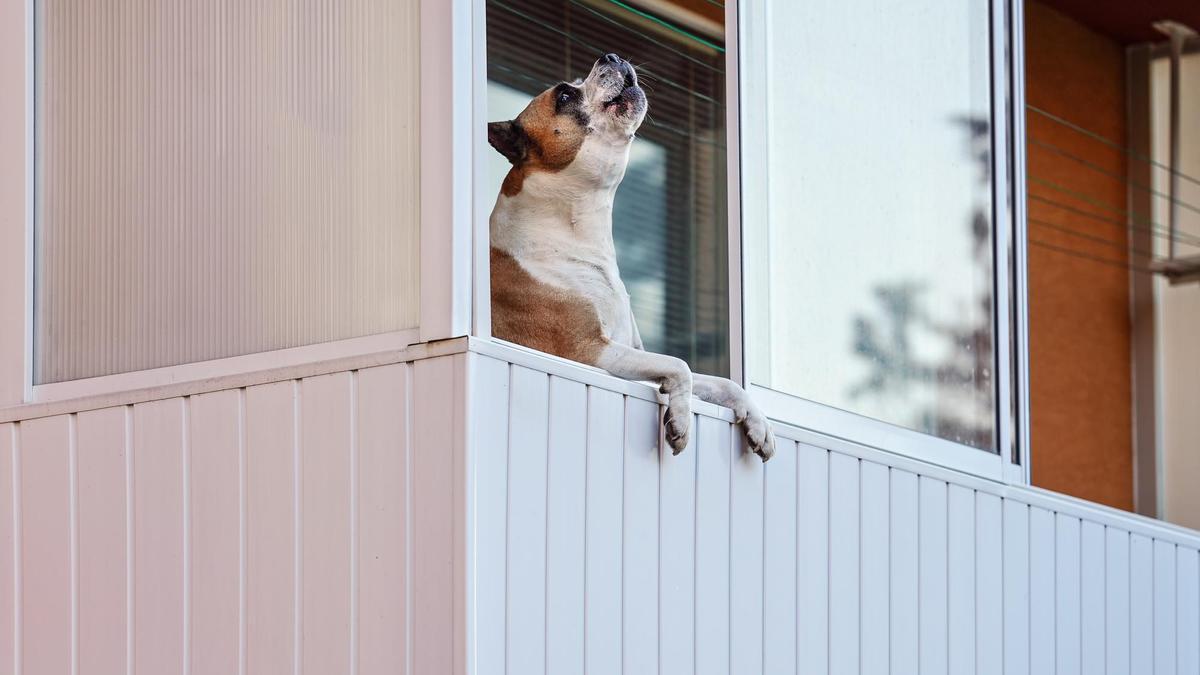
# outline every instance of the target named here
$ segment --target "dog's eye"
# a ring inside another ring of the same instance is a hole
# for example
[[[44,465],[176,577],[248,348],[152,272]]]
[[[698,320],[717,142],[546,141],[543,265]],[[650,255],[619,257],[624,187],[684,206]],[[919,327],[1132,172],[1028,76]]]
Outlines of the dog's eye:
[[[570,101],[571,97],[570,92],[562,92],[559,97],[559,103],[566,103]]]

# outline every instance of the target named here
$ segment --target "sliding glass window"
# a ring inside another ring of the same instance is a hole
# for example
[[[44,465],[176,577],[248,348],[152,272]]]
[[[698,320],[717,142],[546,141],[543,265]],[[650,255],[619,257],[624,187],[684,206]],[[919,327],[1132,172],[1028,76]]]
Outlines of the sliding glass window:
[[[743,17],[743,202],[743,263],[747,380],[759,387],[992,452],[997,452],[996,312],[994,263],[992,75],[989,2],[985,0],[918,0],[902,3],[830,0],[759,0]]]

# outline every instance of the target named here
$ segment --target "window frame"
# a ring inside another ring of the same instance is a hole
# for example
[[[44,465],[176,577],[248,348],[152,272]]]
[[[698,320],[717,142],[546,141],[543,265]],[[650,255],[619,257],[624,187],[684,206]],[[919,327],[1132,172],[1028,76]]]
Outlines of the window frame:
[[[767,9],[767,0],[743,0],[726,5],[727,53],[727,108],[730,121],[730,167],[730,308],[732,377],[746,388],[770,418],[985,478],[1016,484],[1029,484],[1028,338],[1025,209],[1023,18],[1021,0],[993,0],[989,3],[992,107],[993,253],[997,451],[982,450],[755,384],[747,380],[742,225],[744,219],[765,218],[766,191],[763,185],[747,185],[741,181],[741,163],[765,164],[766,124],[754,118],[758,111],[741,109],[740,100],[757,100],[765,93]]]
[[[5,147],[24,147],[24,153],[6,153],[0,160],[0,317],[21,317],[16,321],[0,321],[0,409],[145,389],[202,380],[219,383],[245,373],[403,349],[409,345],[469,335],[472,324],[472,268],[479,260],[472,252],[478,209],[473,205],[479,176],[471,170],[476,147],[484,138],[477,77],[483,70],[483,0],[419,0],[420,60],[420,172],[419,257],[420,261],[419,320],[416,328],[276,350],[49,384],[33,384],[33,312],[35,200],[35,4],[38,0],[21,0],[0,6],[0,43],[6,51],[0,65],[0,90],[24,92],[0,102],[0,139]]]

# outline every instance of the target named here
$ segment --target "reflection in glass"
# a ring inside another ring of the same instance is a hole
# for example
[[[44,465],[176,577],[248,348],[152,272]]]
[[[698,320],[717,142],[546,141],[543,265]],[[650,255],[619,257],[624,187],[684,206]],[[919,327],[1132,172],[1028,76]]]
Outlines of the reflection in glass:
[[[859,2],[796,2],[777,0],[769,3],[766,99],[742,104],[766,106],[766,163],[746,166],[744,181],[766,181],[766,208],[747,218],[745,266],[749,379],[756,384],[975,447],[995,450],[994,326],[988,2],[980,0],[929,0],[887,5]]]

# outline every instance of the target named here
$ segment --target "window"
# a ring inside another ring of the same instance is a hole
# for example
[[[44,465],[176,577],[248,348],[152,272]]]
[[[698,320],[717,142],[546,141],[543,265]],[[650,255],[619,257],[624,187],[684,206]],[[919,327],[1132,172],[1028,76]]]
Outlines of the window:
[[[721,375],[729,374],[729,324],[725,117],[725,56],[723,44],[723,7],[707,2],[622,3],[608,0],[488,0],[488,119],[513,119],[535,95],[557,82],[586,75],[598,57],[613,51],[639,66],[639,78],[649,97],[650,113],[638,132],[625,177],[614,201],[613,226],[619,264],[646,349],[683,358],[696,371]],[[509,165],[494,151],[490,155],[490,184],[498,188]]]
[[[997,340],[1008,338],[997,331],[992,76],[989,3],[984,0],[929,0],[893,5],[763,0],[742,11],[743,227],[747,381],[766,391],[863,416],[990,452],[997,452]]]
[[[353,0],[296,5],[278,1],[224,4],[156,3],[144,7],[108,0],[80,5],[59,0],[37,2],[36,179],[34,318],[34,382],[39,384],[132,371],[415,328],[418,321],[418,118],[419,48],[416,1]]]

